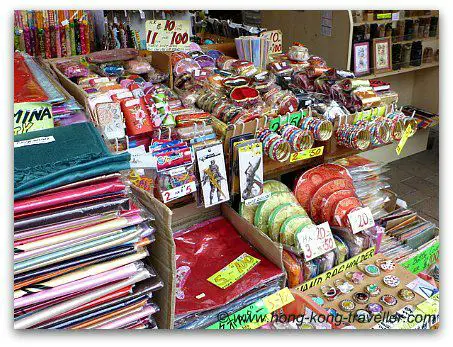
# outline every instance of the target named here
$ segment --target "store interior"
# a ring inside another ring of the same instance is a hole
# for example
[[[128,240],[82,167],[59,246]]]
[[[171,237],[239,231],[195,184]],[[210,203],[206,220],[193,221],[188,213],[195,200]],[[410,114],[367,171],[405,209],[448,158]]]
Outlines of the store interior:
[[[439,10],[15,10],[14,15],[14,329],[153,329],[284,330],[363,329],[437,329],[439,325]]]

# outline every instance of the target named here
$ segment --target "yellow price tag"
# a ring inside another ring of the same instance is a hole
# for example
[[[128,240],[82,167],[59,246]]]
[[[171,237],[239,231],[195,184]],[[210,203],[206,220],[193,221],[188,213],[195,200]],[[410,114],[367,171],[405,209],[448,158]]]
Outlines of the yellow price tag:
[[[254,267],[260,262],[260,260],[246,253],[244,253],[230,263],[219,271],[207,279],[211,283],[223,289],[228,287],[237,281],[241,278]]]
[[[407,139],[411,136],[413,130],[411,125],[409,124],[406,128],[404,133],[396,148],[396,152],[399,156],[403,148],[406,143]]]
[[[282,307],[295,300],[292,294],[289,289],[286,287],[279,291],[264,298],[263,299],[264,304],[267,309],[270,311],[268,312],[273,312],[278,309]]]
[[[319,146],[321,147],[317,147],[298,152],[292,153],[290,157],[290,163],[298,161],[313,158],[319,156],[321,156],[323,153],[324,146]]]

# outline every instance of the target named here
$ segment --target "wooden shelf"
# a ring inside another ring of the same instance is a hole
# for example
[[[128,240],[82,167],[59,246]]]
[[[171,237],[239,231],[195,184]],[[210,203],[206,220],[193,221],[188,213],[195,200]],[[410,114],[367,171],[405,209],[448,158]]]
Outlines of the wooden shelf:
[[[359,78],[372,79],[379,78],[387,76],[395,75],[410,72],[439,66],[439,62],[434,62],[432,63],[426,63],[422,64],[419,66],[411,66],[407,68],[402,68],[398,70],[392,70],[384,72],[374,74],[358,76]]]

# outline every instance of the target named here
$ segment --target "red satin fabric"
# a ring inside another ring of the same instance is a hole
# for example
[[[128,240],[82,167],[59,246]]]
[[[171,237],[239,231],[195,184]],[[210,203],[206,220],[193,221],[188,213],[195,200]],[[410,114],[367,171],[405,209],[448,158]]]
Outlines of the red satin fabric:
[[[45,101],[49,99],[46,93],[41,87],[28,67],[23,57],[20,53],[14,53],[14,103],[29,102],[34,102]]]
[[[194,226],[186,230],[175,234],[177,279],[177,295],[175,313],[177,315],[193,313],[216,308],[224,305],[282,274],[280,269],[251,247],[247,242],[243,240],[232,225],[223,217],[217,217]],[[222,289],[207,281],[208,278],[230,263],[244,252],[261,260],[257,265],[236,282],[225,289]],[[195,298],[204,292],[205,296],[199,299]]]

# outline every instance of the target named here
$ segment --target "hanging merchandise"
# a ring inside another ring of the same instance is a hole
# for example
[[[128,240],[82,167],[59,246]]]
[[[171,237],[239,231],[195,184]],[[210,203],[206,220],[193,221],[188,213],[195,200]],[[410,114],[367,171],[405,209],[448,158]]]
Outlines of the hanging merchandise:
[[[47,10],[43,11],[33,10],[15,10],[14,22],[15,34],[15,49],[26,53],[32,56],[39,56],[48,59],[74,55],[87,54],[94,49],[96,43],[91,39],[93,30],[93,18],[90,11],[80,10]]]

